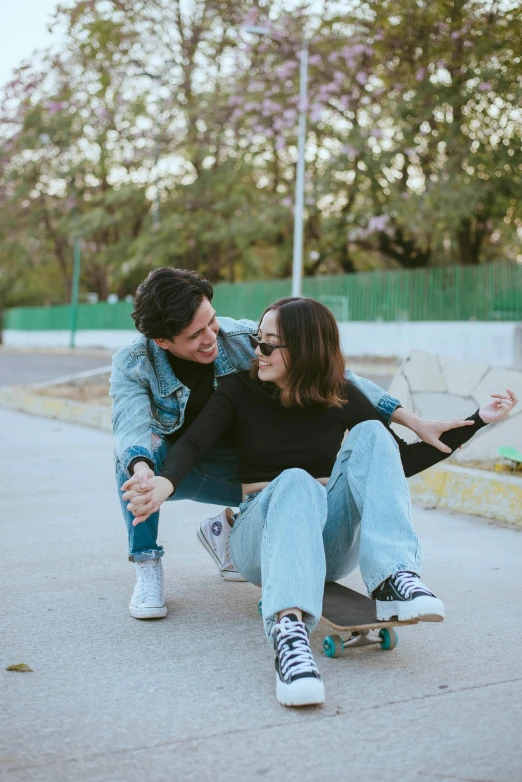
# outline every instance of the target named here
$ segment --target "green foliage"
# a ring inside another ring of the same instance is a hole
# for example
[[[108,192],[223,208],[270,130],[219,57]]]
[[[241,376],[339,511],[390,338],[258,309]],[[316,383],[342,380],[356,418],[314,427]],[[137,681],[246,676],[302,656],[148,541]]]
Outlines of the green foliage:
[[[0,118],[0,306],[67,301],[71,284],[73,234],[82,237],[82,292],[130,294],[150,268],[167,263],[201,271],[217,282],[287,276],[291,268],[298,103],[299,52],[303,35],[310,39],[305,248],[305,272],[310,275],[374,268],[404,268],[520,259],[522,235],[520,141],[522,84],[520,2],[375,0],[329,5],[318,15],[315,4],[259,3],[251,0],[223,3],[194,0],[189,5],[165,0],[90,0],[59,6],[55,23],[64,41],[59,50],[22,65],[6,87]],[[269,24],[272,38],[251,36],[240,29],[243,24]]]

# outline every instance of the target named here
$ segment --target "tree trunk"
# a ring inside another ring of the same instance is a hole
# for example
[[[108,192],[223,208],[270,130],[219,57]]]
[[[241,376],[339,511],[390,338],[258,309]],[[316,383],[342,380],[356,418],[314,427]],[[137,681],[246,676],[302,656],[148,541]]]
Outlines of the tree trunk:
[[[470,227],[470,218],[464,218],[461,222],[460,226],[457,231],[457,241],[458,247],[459,263],[463,265],[471,265],[471,250]]]
[[[480,257],[483,240],[486,232],[484,226],[480,225],[468,218],[464,218],[461,222],[459,229],[457,231],[457,240],[459,252],[459,262],[463,265],[478,265],[480,262]]]
[[[106,301],[109,293],[110,292],[106,269],[103,267],[92,263],[87,266],[86,275],[89,286],[93,291],[97,293],[100,301]]]
[[[341,246],[339,262],[344,273],[350,274],[356,272],[354,264],[350,256],[347,239],[345,240]]]

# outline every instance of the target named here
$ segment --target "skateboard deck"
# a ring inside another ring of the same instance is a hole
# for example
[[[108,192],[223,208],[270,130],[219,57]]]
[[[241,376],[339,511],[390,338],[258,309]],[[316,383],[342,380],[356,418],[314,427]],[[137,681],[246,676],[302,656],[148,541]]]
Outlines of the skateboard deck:
[[[330,657],[340,657],[346,649],[351,647],[378,644],[385,650],[392,650],[397,644],[397,634],[393,628],[404,625],[411,625],[419,623],[416,619],[404,621],[393,620],[387,621],[378,621],[376,615],[376,605],[374,601],[362,594],[338,583],[326,583],[324,592],[322,612],[322,621],[334,630],[350,634],[345,639],[337,635],[328,636],[324,639],[323,646],[325,654]]]
[[[522,463],[522,453],[513,447],[505,446],[507,447],[500,447],[498,450],[501,456],[517,463]]]

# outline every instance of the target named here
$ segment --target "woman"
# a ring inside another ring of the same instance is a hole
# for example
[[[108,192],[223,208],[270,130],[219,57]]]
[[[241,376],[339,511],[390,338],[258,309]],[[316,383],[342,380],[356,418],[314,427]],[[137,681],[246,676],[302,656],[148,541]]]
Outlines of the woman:
[[[411,504],[406,478],[447,457],[427,443],[406,444],[389,429],[363,394],[346,380],[336,321],[326,307],[312,299],[290,298],[278,301],[265,311],[254,343],[257,360],[251,370],[225,377],[195,422],[170,450],[160,476],[151,479],[152,491],[141,495],[130,478],[122,489],[137,524],[159,508],[191,468],[230,426],[235,434],[244,497],[229,540],[234,561],[244,578],[263,587],[263,617],[266,636],[276,651],[276,697],[280,703],[290,706],[324,703],[324,689],[307,638],[320,619],[324,582],[339,580],[359,566],[369,593],[376,602],[377,617],[441,621],[444,617],[444,604],[420,580],[421,562],[419,542],[411,523]],[[447,432],[441,439],[454,450],[486,424],[505,419],[518,400],[509,390],[468,418],[468,426]]]

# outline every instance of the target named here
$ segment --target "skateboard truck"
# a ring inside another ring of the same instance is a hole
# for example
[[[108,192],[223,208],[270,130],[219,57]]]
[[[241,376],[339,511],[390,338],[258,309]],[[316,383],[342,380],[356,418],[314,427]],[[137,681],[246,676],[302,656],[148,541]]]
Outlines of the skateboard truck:
[[[323,649],[326,656],[332,658],[336,658],[342,656],[347,649],[358,647],[369,646],[377,644],[384,650],[392,650],[398,645],[398,636],[393,627],[388,628],[372,629],[351,632],[347,638],[343,638],[338,635],[330,635],[325,637],[323,643]]]

